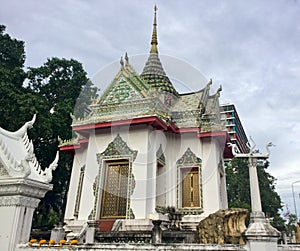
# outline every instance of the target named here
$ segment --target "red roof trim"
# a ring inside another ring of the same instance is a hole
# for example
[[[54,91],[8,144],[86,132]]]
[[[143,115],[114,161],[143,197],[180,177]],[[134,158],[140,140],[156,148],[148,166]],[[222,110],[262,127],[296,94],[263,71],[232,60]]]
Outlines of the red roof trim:
[[[199,135],[200,128],[194,127],[196,128],[179,128],[179,132],[182,133],[198,133]]]
[[[83,125],[73,126],[73,130],[76,131],[82,131],[94,129],[106,128],[114,126],[131,125],[129,124],[134,125],[139,124],[148,123],[154,126],[158,126],[165,130],[167,130],[167,127],[163,121],[162,121],[158,118],[154,116],[150,117],[137,118],[133,119],[123,120],[108,122],[103,122],[95,124],[89,124]]]
[[[59,150],[64,152],[73,154],[76,149],[80,149],[90,141],[87,139],[82,139],[78,141],[78,144],[70,145],[63,146],[59,147]]]
[[[171,121],[169,121],[168,124],[168,129],[175,133],[199,133],[200,129],[201,128],[195,127],[189,127],[183,128],[179,128]]]
[[[200,128],[194,127],[179,128],[170,120],[167,124],[156,116],[152,116],[150,117],[146,117],[123,120],[108,122],[104,122],[93,124],[89,124],[73,126],[73,130],[76,131],[87,132],[94,129],[109,128],[109,127],[127,125],[149,124],[158,129],[161,129],[165,131],[170,131],[176,133],[197,133],[199,138],[214,137],[223,137],[227,138],[227,132],[222,131],[214,132],[210,132],[200,133]],[[73,151],[77,149],[81,148],[82,144],[87,143],[88,139],[79,140],[79,144],[68,146],[64,146],[60,147],[60,151]]]
[[[199,138],[205,138],[212,137],[216,137],[218,141],[222,144],[224,144],[224,149],[223,154],[224,158],[233,158],[232,152],[230,147],[226,144],[230,142],[230,140],[227,131],[218,131],[214,132],[203,132],[199,134]]]
[[[73,126],[73,130],[76,131],[86,131],[94,129],[108,128],[109,127],[127,125],[148,124],[152,125],[154,127],[158,127],[166,131],[168,130],[177,133],[189,133],[194,132],[199,133],[200,129],[197,127],[182,128],[178,128],[171,120],[167,124],[156,116],[152,116],[150,117],[137,118],[133,119],[123,120],[108,122],[103,122],[95,124],[90,124]]]
[[[217,131],[215,132],[203,132],[199,133],[199,138],[215,137],[225,137],[227,140],[228,135],[226,131]]]

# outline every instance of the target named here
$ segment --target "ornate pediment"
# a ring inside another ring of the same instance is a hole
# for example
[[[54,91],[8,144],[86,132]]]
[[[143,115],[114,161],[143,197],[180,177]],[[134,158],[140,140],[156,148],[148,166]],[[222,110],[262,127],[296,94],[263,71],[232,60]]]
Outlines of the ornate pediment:
[[[124,141],[123,140],[119,134],[115,137],[115,138],[107,147],[102,153],[98,154],[97,155],[98,164],[100,162],[100,158],[103,157],[113,156],[114,157],[128,156],[132,156],[133,161],[135,160],[137,153],[137,151],[135,150],[131,150],[128,146],[126,142]]]
[[[193,153],[189,147],[188,147],[186,151],[183,155],[178,161],[177,159],[177,165],[188,166],[199,166],[202,162],[203,161],[199,158]]]
[[[106,94],[103,101],[102,100],[102,104],[115,103],[120,103],[126,101],[139,99],[143,99],[143,95],[134,88],[125,78],[121,77],[116,83]]]
[[[135,71],[130,65],[127,60],[126,66],[122,65],[121,69],[115,77],[100,99],[98,104],[104,105],[125,102],[129,101],[142,99],[149,96],[147,93],[148,92],[148,88],[143,81]]]

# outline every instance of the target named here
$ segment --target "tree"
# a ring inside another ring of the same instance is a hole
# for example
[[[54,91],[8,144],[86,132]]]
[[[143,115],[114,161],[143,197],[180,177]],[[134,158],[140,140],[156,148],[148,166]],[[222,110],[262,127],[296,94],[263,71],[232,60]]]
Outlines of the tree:
[[[25,60],[24,42],[19,40],[13,39],[7,34],[4,33],[6,27],[0,24],[0,77],[0,82],[10,83],[17,88],[22,87],[22,85],[26,75],[23,69]]]
[[[58,149],[58,136],[65,139],[72,138],[71,121],[70,113],[74,113],[75,104],[77,103],[75,111],[77,116],[82,117],[84,109],[88,104],[90,97],[96,96],[97,88],[89,81],[81,63],[73,59],[60,59],[56,58],[48,59],[43,66],[35,68],[30,68],[26,73],[24,70],[25,55],[24,42],[12,38],[7,34],[4,33],[6,27],[0,24],[0,95],[1,117],[0,126],[8,130],[13,131],[18,129],[36,113],[37,117],[34,127],[29,132],[29,136],[33,141],[36,156],[43,168],[47,167],[53,160]],[[72,164],[72,156],[61,153],[58,167],[53,174],[53,191],[48,192],[39,205],[33,224],[34,227],[40,227],[43,225],[48,228],[52,228],[54,221],[62,220],[64,212],[64,205],[66,198]],[[27,86],[22,85],[27,77]],[[80,94],[79,102],[77,101]]]
[[[297,231],[296,228],[297,220],[297,216],[294,214],[289,214],[288,216],[288,220],[286,228],[287,232],[288,235],[292,235],[292,233]]]
[[[36,131],[33,131],[34,135],[33,140],[36,150],[37,158],[47,167],[53,159],[58,148],[58,137],[65,139],[72,139],[72,133],[71,126],[72,120],[69,113],[74,113],[74,106],[78,103],[76,107],[81,107],[87,105],[86,102],[80,103],[87,100],[82,99],[77,102],[79,96],[87,96],[91,97],[96,95],[97,90],[88,79],[81,63],[73,59],[69,60],[65,59],[51,58],[43,66],[36,68],[29,68],[28,75],[28,89],[36,93],[42,98],[46,100],[48,111],[40,115],[41,124],[36,125]],[[45,225],[51,228],[53,223],[51,219],[63,219],[65,203],[73,160],[72,156],[60,152],[59,169],[58,167],[54,173],[52,182],[54,186],[53,191],[48,192],[43,200],[40,204],[38,210],[39,214],[35,216],[37,225]],[[51,213],[51,217],[43,217]],[[84,94],[79,95],[83,89]],[[80,114],[81,109],[76,113]],[[45,132],[40,131],[45,129]]]
[[[83,86],[79,96],[78,96],[74,110],[74,114],[76,118],[82,118],[89,113],[89,111],[88,107],[91,102],[91,98],[95,98],[97,97],[97,93],[99,89],[93,85],[92,81],[89,80],[86,84],[86,85]]]
[[[226,170],[226,174],[227,190],[229,207],[238,207],[245,208],[249,210],[251,209],[250,198],[250,188],[249,177],[249,173],[246,160],[237,158],[230,161],[232,162],[227,163]]]
[[[0,24],[0,95],[1,115],[0,126],[12,131],[18,129],[24,122],[29,120],[36,111],[32,104],[33,100],[39,104],[43,101],[37,101],[37,96],[29,90],[25,90],[22,86],[26,76],[25,70],[23,70],[25,58],[24,42],[12,38],[7,34],[5,34],[5,26]],[[26,113],[28,109],[28,115]]]
[[[227,188],[229,207],[237,207],[246,208],[251,211],[250,183],[249,176],[248,163],[247,159],[236,158],[227,163],[226,170]],[[279,195],[275,190],[275,185],[276,179],[267,172],[267,169],[269,165],[269,161],[264,161],[266,162],[258,164],[257,168],[260,190],[262,205],[262,209],[265,213],[268,218],[272,219],[271,223],[275,227],[282,229],[284,226],[284,221],[279,214],[279,210],[282,209],[281,200]]]

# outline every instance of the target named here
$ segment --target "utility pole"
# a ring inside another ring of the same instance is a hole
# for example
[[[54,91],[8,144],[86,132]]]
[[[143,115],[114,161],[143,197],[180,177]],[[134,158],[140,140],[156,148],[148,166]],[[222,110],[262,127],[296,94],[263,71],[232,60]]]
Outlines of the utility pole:
[[[300,181],[299,179],[298,181],[292,182],[292,186],[291,184],[292,188],[292,192],[294,205],[295,214],[298,220],[297,208],[296,205],[296,202],[294,194],[294,185],[295,183],[299,183]],[[300,198],[300,193],[299,196]]]

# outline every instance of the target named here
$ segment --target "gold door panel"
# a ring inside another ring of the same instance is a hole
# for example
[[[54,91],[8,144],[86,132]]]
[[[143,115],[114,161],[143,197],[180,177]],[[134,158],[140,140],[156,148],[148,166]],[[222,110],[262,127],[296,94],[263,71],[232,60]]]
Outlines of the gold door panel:
[[[101,206],[101,218],[125,218],[126,216],[127,195],[128,185],[128,178],[129,166],[128,162],[108,162],[106,166],[105,175],[104,187]]]

